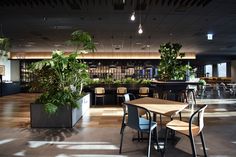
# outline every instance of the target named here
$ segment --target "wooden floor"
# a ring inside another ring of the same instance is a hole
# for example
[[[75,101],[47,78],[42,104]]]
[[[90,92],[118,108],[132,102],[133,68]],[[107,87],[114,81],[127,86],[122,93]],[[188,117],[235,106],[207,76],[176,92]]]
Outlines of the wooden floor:
[[[0,97],[0,127],[30,127],[30,116],[29,118],[30,105],[40,94],[28,93],[19,93],[21,94],[12,95],[8,96]],[[120,105],[110,105],[100,106],[98,105],[95,107],[92,106],[90,110],[77,125],[85,127],[120,127],[123,111]],[[215,122],[219,123],[223,122],[224,124],[224,119],[227,118],[236,117],[236,98],[222,99],[218,99],[197,99],[197,104],[208,104],[208,108],[206,110],[206,120],[211,117],[215,118],[207,122],[210,124]],[[191,109],[186,109],[182,115],[188,117],[191,112]],[[230,121],[226,122],[230,124]]]
[[[113,144],[115,148],[111,151],[102,151],[94,150],[92,153],[84,150],[79,152],[79,154],[88,154],[81,157],[93,156],[95,157],[104,154],[111,157],[145,156],[146,143],[133,143],[132,140],[126,140],[126,144],[124,146],[124,156],[118,155],[119,137],[119,132],[123,112],[121,106],[116,105],[91,107],[89,111],[77,124],[74,129],[70,130],[40,129],[30,129],[29,106],[40,95],[36,94],[22,93],[15,95],[0,97],[0,156],[18,156],[11,154],[26,152],[23,156],[40,156],[38,152],[44,152],[43,156],[54,157],[77,157],[79,151],[65,149],[61,150],[57,143],[35,149],[29,145],[34,141],[44,142],[47,141],[58,141],[70,142],[75,141],[92,142],[108,142]],[[197,99],[197,104],[208,104],[208,108],[206,109],[205,120],[206,124],[204,128],[209,157],[236,157],[236,138],[235,134],[236,130],[236,98],[232,97],[223,99],[211,98]],[[176,143],[166,154],[167,157],[176,157],[174,156],[186,157],[191,156],[191,151],[188,139],[185,137],[180,136],[181,140]],[[188,108],[183,112],[183,117],[187,118],[193,110]],[[16,138],[19,142],[3,144],[5,140],[11,140]],[[128,134],[136,135],[136,132],[128,131]],[[201,148],[198,143],[198,151],[202,155]],[[153,153],[158,156],[158,153]]]

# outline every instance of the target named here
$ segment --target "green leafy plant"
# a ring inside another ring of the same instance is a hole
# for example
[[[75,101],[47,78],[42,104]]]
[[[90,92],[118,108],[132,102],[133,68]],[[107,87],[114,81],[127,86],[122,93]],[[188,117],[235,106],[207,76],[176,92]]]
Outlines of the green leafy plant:
[[[114,83],[115,87],[119,87],[122,83],[122,81],[120,80],[116,80],[112,83]]]
[[[30,65],[30,69],[35,75],[35,80],[33,83],[32,89],[37,89],[42,92],[41,96],[35,102],[43,104],[47,113],[52,114],[56,112],[60,106],[67,105],[73,108],[79,107],[78,100],[84,95],[83,91],[83,87],[89,82],[90,78],[89,79],[88,66],[81,60],[76,59],[78,55],[77,51],[66,56],[62,51],[53,51],[52,58],[48,60],[44,60],[34,63]],[[94,47],[90,47],[87,45],[93,45],[91,39],[88,34],[81,33],[82,37],[75,38],[74,34],[72,32],[72,38],[74,42],[79,43],[87,49],[94,51]],[[75,34],[80,36],[81,34]]]
[[[123,83],[126,84],[137,84],[138,82],[139,81],[135,79],[130,77],[126,77],[128,78],[123,79]]]
[[[181,58],[185,56],[185,53],[178,53],[182,46],[183,45],[176,43],[171,44],[170,42],[165,44],[160,45],[159,54],[160,52],[161,58],[160,63],[158,67],[158,71],[160,76],[160,79],[165,80],[169,80],[174,79],[178,80],[180,79],[184,79],[185,75],[186,75],[186,71],[191,69],[192,68],[188,65],[182,65],[181,62],[177,57],[179,57]]]
[[[4,37],[0,37],[0,58],[7,57],[7,53],[10,47],[10,40],[9,39]]]
[[[201,80],[200,78],[199,83],[204,86],[205,84],[206,86],[206,81],[202,79]]]
[[[90,35],[86,32],[84,32],[80,30],[78,30],[74,31],[71,35],[71,39],[68,41],[66,42],[70,45],[72,45],[76,46],[76,48],[75,52],[82,53],[87,53],[87,51],[90,51],[95,52],[93,51],[97,49],[96,48],[93,42],[92,43],[92,39]]]
[[[151,81],[146,79],[142,79],[141,81],[141,85],[148,86],[151,84]]]

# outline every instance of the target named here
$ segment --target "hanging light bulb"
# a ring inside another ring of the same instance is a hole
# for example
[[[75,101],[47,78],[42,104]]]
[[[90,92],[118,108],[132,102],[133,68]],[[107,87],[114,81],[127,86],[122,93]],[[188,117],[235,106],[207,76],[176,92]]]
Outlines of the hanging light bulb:
[[[130,19],[131,21],[135,21],[135,11],[133,11],[131,16]]]
[[[141,34],[143,33],[142,26],[143,25],[139,24],[138,33]]]

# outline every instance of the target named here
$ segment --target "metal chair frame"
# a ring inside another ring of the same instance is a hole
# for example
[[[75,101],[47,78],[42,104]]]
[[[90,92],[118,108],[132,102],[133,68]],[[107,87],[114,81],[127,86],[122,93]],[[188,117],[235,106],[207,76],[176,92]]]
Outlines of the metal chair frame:
[[[198,118],[199,131],[197,135],[194,135],[196,136],[200,134],[200,136],[202,144],[204,155],[206,157],[207,157],[206,146],[205,147],[205,142],[202,129],[203,129],[204,125],[204,112],[207,106],[208,105],[203,105],[203,106],[194,112],[191,116],[188,123],[189,125],[189,130],[188,128],[189,134],[189,135],[184,134],[189,137],[191,145],[192,151],[192,153],[193,157],[197,157],[196,149],[194,141],[194,137],[192,130],[193,121],[195,116],[196,116],[197,114]],[[165,141],[165,145],[164,147],[166,151],[167,138],[169,129],[171,130],[173,129],[171,129],[167,127],[166,126]],[[173,131],[175,131],[174,129]],[[168,126],[168,123],[167,124]]]
[[[122,124],[121,132],[120,149],[119,151],[120,155],[122,151],[123,137],[124,131],[126,126],[127,126],[138,131],[142,133],[148,133],[148,140],[147,153],[147,157],[150,157],[151,153],[151,148],[152,134],[155,129],[156,129],[155,141],[157,145],[157,149],[161,151],[161,155],[163,156],[163,152],[160,148],[158,142],[158,136],[157,123],[153,121],[152,120],[150,111],[149,111],[145,108],[133,105],[125,102],[124,104],[128,110],[127,115],[128,113],[128,120],[126,124],[125,122],[123,126]],[[141,109],[146,111],[148,117],[147,118],[149,119],[147,119],[140,117],[139,118],[138,109]]]

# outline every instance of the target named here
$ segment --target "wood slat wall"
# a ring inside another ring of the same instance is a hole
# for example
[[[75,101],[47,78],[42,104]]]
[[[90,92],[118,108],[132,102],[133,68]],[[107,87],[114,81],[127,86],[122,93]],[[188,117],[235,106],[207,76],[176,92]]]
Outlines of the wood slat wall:
[[[116,52],[117,53],[111,52],[95,52],[93,53],[82,54],[77,57],[79,58],[82,59],[160,59],[160,54],[157,52]],[[23,52],[25,53],[17,52],[11,52],[9,58],[12,59],[47,59],[51,58],[51,52]],[[186,52],[184,57],[181,59],[196,59],[196,54],[193,52]],[[68,52],[67,53],[68,55]]]

